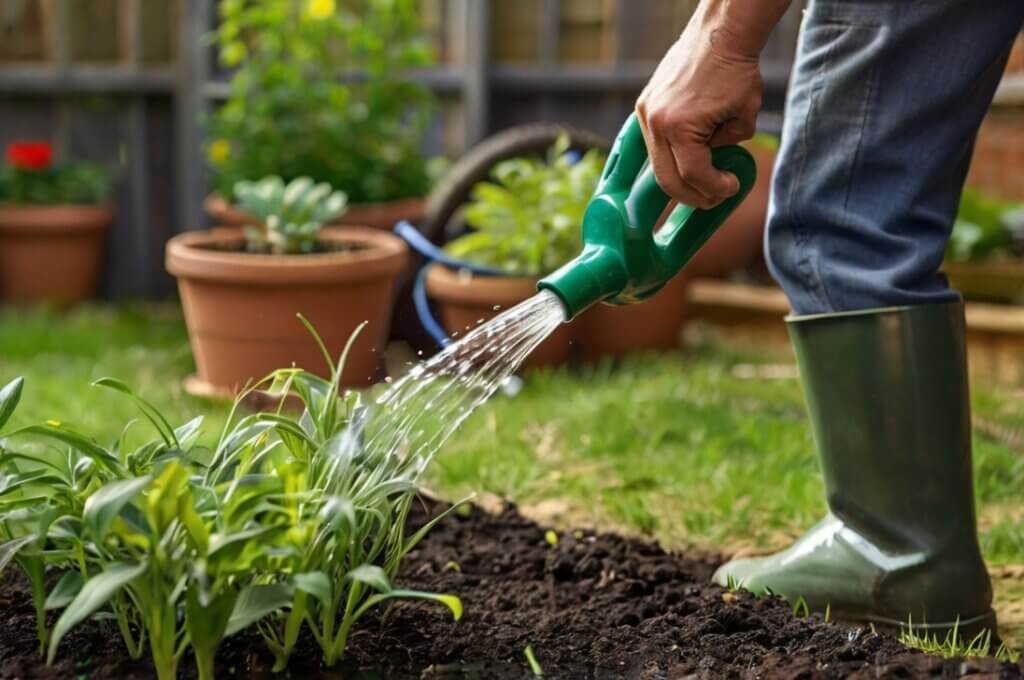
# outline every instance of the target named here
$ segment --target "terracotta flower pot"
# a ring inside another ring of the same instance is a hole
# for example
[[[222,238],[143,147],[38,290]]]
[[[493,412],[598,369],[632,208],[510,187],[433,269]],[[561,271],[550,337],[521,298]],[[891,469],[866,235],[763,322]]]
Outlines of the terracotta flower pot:
[[[408,255],[405,243],[391,234],[367,228],[325,228],[321,233],[321,241],[340,250],[306,255],[265,255],[242,252],[243,237],[238,229],[220,229],[207,232],[190,232],[173,237],[166,246],[166,268],[177,279],[197,369],[197,379],[190,381],[190,391],[214,395],[234,393],[248,381],[261,378],[276,369],[293,365],[327,376],[329,369],[315,342],[295,315],[300,312],[314,325],[332,355],[337,357],[360,322],[368,322],[356,341],[342,376],[346,386],[365,386],[377,380],[387,337],[396,278],[406,265]]]
[[[757,179],[750,193],[687,265],[685,271],[689,277],[719,277],[743,270],[756,264],[763,255],[763,239],[770,193],[771,177],[777,151],[758,145],[750,144],[744,146],[755,158],[758,170]]]
[[[21,303],[45,302],[70,305],[95,295],[101,264],[106,233],[113,218],[112,207],[105,205],[48,205],[0,204],[0,300]]]
[[[365,226],[388,231],[400,220],[416,221],[423,215],[427,199],[420,197],[376,203],[351,204],[343,215],[332,226]],[[240,227],[251,224],[256,220],[217,194],[212,194],[205,199],[204,206],[207,213],[220,225]]]
[[[597,304],[583,312],[579,318],[582,333],[580,338],[585,358],[595,360],[608,356],[620,357],[636,351],[673,349],[679,346],[687,299],[687,276],[677,274],[664,288],[651,298],[640,303],[627,305]]]
[[[447,333],[457,339],[478,326],[481,320],[485,321],[536,294],[536,280],[528,277],[513,277],[473,275],[465,271],[457,272],[433,263],[428,271],[426,282],[428,295],[438,302],[441,322]],[[525,361],[525,365],[531,367],[562,365],[569,357],[573,344],[576,323],[563,324],[534,350]]]

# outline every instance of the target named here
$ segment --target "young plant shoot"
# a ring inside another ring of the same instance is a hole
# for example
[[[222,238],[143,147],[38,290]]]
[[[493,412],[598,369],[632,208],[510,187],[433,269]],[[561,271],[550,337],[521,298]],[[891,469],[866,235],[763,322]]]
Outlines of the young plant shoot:
[[[202,680],[214,678],[214,657],[223,638],[256,624],[283,670],[304,625],[309,627],[322,649],[325,663],[332,665],[342,657],[352,627],[379,604],[394,597],[438,600],[460,618],[461,602],[454,596],[404,590],[391,585],[402,559],[433,526],[433,522],[407,537],[404,524],[416,491],[415,468],[396,453],[364,451],[359,441],[362,407],[357,393],[338,395],[342,362],[332,365],[331,381],[296,368],[277,371],[262,383],[275,392],[296,394],[304,406],[300,416],[284,411],[238,415],[238,399],[223,433],[211,448],[201,445],[202,417],[174,427],[151,405],[118,380],[104,378],[93,384],[132,399],[157,436],[139,446],[129,446],[129,424],[116,442],[105,446],[56,421],[10,431],[4,430],[24,388],[20,378],[0,389],[0,568],[16,563],[31,584],[41,649],[51,662],[60,652],[60,641],[71,629],[95,615],[114,617],[131,657],[140,658],[148,647],[158,678],[172,680],[184,653],[191,648]],[[51,631],[45,622],[48,609],[61,611]]]

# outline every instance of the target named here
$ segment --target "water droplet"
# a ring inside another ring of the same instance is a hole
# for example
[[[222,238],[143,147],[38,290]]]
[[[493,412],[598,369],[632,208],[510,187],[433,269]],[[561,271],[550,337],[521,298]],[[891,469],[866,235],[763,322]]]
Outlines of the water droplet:
[[[496,311],[500,310],[501,309],[501,305],[499,304],[497,304],[493,306],[493,310]]]
[[[388,384],[392,384],[394,381],[393,377],[389,376],[388,376],[384,378],[384,382]]]

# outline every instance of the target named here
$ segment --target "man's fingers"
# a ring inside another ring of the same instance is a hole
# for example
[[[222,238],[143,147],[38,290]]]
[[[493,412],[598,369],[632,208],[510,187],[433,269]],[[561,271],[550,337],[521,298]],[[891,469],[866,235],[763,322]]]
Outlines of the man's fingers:
[[[754,134],[756,130],[756,125],[754,122],[736,118],[728,121],[718,128],[708,141],[708,145],[713,148],[732,144],[736,144],[750,139]]]
[[[678,175],[682,182],[694,191],[701,199],[699,203],[691,203],[680,198],[685,203],[698,208],[707,209],[715,206],[736,193],[739,189],[739,183],[736,177],[730,173],[719,170],[713,166],[710,146],[700,143],[691,143],[684,145],[675,144],[672,148]]]
[[[718,170],[712,165],[710,148],[706,142],[689,136],[686,132],[675,138],[671,137],[674,126],[662,116],[648,116],[644,106],[637,106],[638,119],[648,148],[648,155],[659,185],[670,197],[684,204],[703,209],[711,208],[737,192],[739,188],[738,180],[732,175]]]
[[[690,205],[697,205],[697,202],[705,202],[708,198],[701,195],[684,181],[679,174],[675,157],[667,139],[651,131],[650,133],[651,141],[648,146],[648,155],[658,183],[662,190],[672,198]]]

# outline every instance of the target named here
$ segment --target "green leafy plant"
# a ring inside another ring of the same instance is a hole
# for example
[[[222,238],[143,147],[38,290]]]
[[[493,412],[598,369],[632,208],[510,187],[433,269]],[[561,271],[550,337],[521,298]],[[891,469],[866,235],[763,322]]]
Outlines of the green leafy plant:
[[[0,168],[0,202],[49,205],[58,204],[96,204],[107,200],[110,195],[110,173],[103,167],[95,164],[64,162],[55,164],[52,160],[53,153],[49,144],[44,142],[14,142],[7,147],[6,156],[7,163]]]
[[[974,189],[966,188],[962,194],[956,222],[947,249],[947,257],[954,261],[982,261],[1006,255],[1010,250],[1014,240],[1014,228],[1020,226],[1024,218],[1020,205],[991,198]]]
[[[577,160],[569,155],[570,139],[563,134],[548,151],[546,158],[520,158],[504,161],[495,166],[491,181],[478,183],[472,190],[473,202],[465,207],[464,217],[472,232],[451,242],[445,249],[451,255],[517,275],[540,277],[553,271],[577,254],[582,247],[581,232],[582,217],[603,170],[605,155],[594,148]]]
[[[222,65],[233,70],[228,100],[208,120],[209,143],[207,149],[219,192],[230,199],[237,181],[278,174],[287,180],[307,176],[345,190],[352,202],[372,202],[424,195],[429,188],[428,165],[420,149],[435,101],[427,89],[408,79],[407,71],[430,63],[428,45],[421,31],[417,0],[223,0],[219,4],[220,25],[214,34]]]
[[[347,197],[343,192],[334,191],[328,183],[315,184],[309,177],[301,177],[293,180],[286,185],[280,177],[270,176],[255,182],[241,181],[235,185],[235,195],[242,210],[261,220],[260,226],[248,226],[245,231],[248,250],[256,252],[271,252],[277,254],[294,254],[315,252],[319,247],[318,235],[324,224],[340,216],[346,209]]]
[[[140,446],[128,446],[128,426],[118,440],[107,447],[56,421],[15,430],[0,438],[0,569],[16,563],[31,583],[41,647],[52,662],[66,633],[92,616],[114,617],[130,655],[138,659],[148,649],[160,680],[175,679],[181,658],[191,648],[201,679],[213,678],[215,654],[223,638],[256,624],[283,669],[304,625],[312,630],[329,665],[341,658],[353,625],[380,604],[392,598],[424,598],[444,603],[458,619],[463,608],[457,597],[399,589],[391,583],[403,557],[431,529],[433,522],[407,537],[404,524],[416,491],[416,466],[395,452],[363,451],[358,434],[362,408],[358,394],[339,395],[342,359],[329,381],[296,368],[274,372],[265,382],[273,392],[297,395],[305,406],[300,416],[281,412],[238,415],[238,401],[214,446],[201,446],[202,417],[173,427],[154,407],[116,379],[104,378],[94,384],[129,397],[157,435]],[[20,378],[0,389],[0,433],[16,408],[22,389]],[[50,609],[62,612],[50,630],[45,617]],[[49,591],[47,573],[61,574]]]

